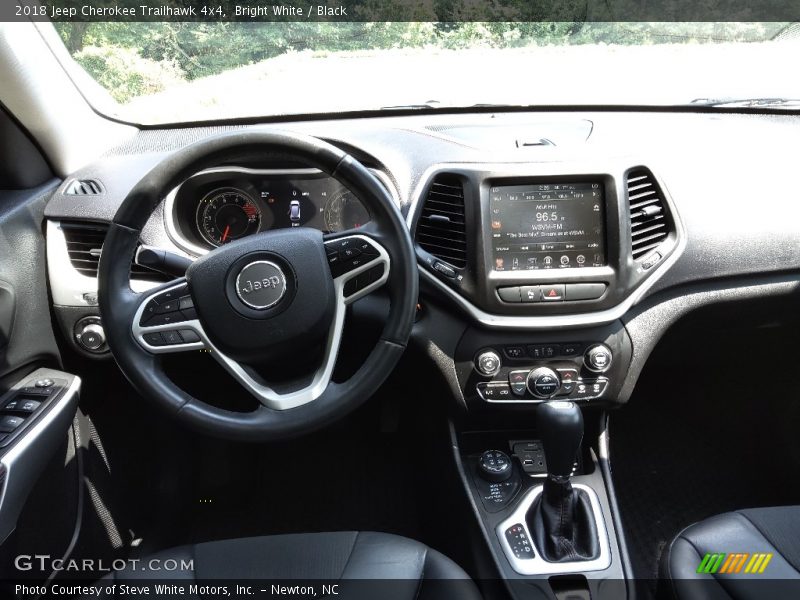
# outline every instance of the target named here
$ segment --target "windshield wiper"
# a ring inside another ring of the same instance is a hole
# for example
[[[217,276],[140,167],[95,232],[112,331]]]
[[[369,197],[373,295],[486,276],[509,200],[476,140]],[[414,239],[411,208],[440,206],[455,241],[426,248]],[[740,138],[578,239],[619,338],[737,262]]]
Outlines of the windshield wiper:
[[[800,108],[800,99],[794,99],[774,97],[770,98],[736,98],[718,99],[700,98],[692,100],[691,104],[713,107],[734,107],[757,108]]]

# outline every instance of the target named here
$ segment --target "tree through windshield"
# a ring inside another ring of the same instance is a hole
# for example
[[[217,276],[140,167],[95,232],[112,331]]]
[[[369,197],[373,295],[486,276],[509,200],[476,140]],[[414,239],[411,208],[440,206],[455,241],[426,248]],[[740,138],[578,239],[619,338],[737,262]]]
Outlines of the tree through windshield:
[[[155,23],[74,22],[54,24],[70,55],[116,102],[103,104],[102,110],[132,122],[157,123],[294,114],[359,111],[401,107],[442,107],[487,104],[522,106],[565,105],[669,105],[746,98],[799,98],[800,82],[786,77],[780,66],[800,48],[797,28],[789,23],[646,23],[476,22],[454,23],[416,22],[346,23],[295,22]]]

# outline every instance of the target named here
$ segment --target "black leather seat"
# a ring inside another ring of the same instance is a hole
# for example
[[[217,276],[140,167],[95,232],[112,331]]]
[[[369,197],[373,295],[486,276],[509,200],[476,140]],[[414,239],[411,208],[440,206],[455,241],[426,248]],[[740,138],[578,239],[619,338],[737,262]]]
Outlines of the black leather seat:
[[[337,598],[380,598],[384,600],[424,599],[433,600],[480,600],[481,596],[475,584],[463,570],[446,556],[414,540],[390,534],[370,532],[333,532],[325,533],[280,535],[224,540],[177,547],[141,559],[131,568],[113,573],[105,578],[119,581],[149,579],[170,580],[163,583],[205,583],[222,582],[247,584],[246,580],[261,580],[265,583],[283,582],[296,585],[321,580],[339,583]],[[193,570],[162,570],[154,572],[141,569],[153,559],[160,559],[160,565],[167,565],[166,560],[193,561]]]
[[[668,594],[680,600],[708,599],[718,600],[742,600],[772,598],[800,598],[800,506],[787,506],[741,510],[715,516],[690,526],[677,535],[662,557],[661,574],[667,581]],[[725,553],[714,573],[698,572],[705,555]],[[752,556],[760,553],[773,554],[762,573],[746,573],[748,565],[752,568],[758,559]],[[737,559],[729,556],[736,553],[749,555]]]

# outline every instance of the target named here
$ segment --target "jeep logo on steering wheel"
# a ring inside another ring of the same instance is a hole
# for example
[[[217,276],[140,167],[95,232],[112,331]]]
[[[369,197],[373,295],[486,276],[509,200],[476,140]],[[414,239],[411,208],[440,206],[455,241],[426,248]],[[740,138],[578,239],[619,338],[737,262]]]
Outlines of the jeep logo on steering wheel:
[[[287,283],[285,275],[279,266],[271,261],[259,260],[246,265],[240,272],[236,281],[236,289],[238,297],[243,303],[252,308],[261,310],[269,308],[278,303],[285,294],[287,287]]]

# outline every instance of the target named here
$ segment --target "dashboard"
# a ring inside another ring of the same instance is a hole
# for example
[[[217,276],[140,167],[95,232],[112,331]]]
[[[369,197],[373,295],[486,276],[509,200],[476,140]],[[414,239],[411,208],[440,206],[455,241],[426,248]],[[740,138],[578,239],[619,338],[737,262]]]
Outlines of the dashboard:
[[[369,211],[352,193],[335,179],[315,169],[256,169],[240,167],[223,167],[198,173],[176,188],[166,199],[165,216],[168,231],[176,244],[189,252],[208,250],[259,232],[292,227],[309,227],[328,233],[358,228],[370,221]]]
[[[413,335],[414,345],[438,368],[461,406],[475,416],[557,396],[607,406],[626,402],[651,351],[670,325],[695,308],[732,300],[784,297],[800,289],[800,206],[791,194],[795,158],[782,150],[792,146],[800,133],[800,119],[792,115],[686,114],[620,112],[456,114],[336,120],[293,124],[294,130],[324,138],[356,157],[383,183],[413,233],[420,276],[420,313]],[[324,232],[356,228],[369,221],[369,213],[342,184],[316,170],[264,160],[263,164],[227,165],[195,174],[163,199],[140,236],[142,243],[197,257],[215,247],[260,231],[309,226]],[[77,271],[69,260],[70,226],[76,222],[102,229],[135,183],[172,151],[221,129],[199,127],[170,131],[144,131],[69,177],[50,198],[46,210],[50,283],[57,316],[71,339],[81,318],[96,318],[96,280],[85,266]],[[98,181],[102,193],[82,197],[67,193],[73,180]],[[519,141],[549,139],[551,144],[530,146]],[[138,289],[154,283],[144,277],[133,282]],[[742,151],[742,139],[759,152]],[[756,213],[781,218],[753,218]]]

